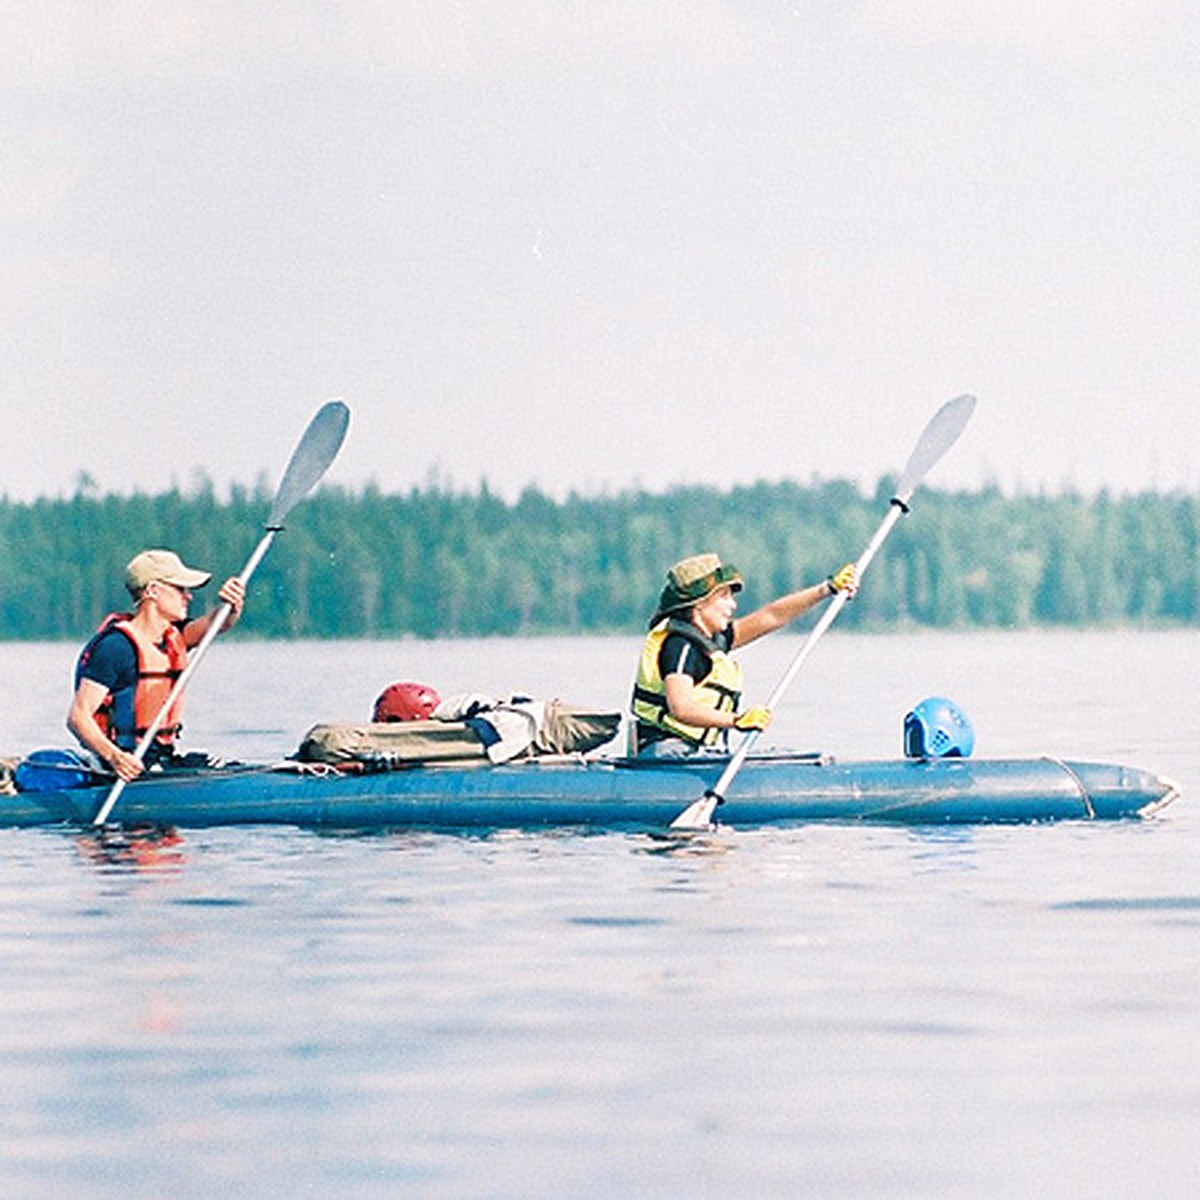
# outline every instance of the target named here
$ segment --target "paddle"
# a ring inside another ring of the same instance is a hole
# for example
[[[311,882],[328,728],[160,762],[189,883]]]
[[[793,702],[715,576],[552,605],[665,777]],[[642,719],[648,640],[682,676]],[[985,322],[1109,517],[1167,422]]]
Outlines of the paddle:
[[[349,410],[341,400],[330,400],[323,405],[313,417],[293,452],[277,490],[269,515],[264,525],[265,533],[239,575],[243,584],[247,584],[265,555],[276,534],[283,529],[283,521],[292,508],[312,490],[328,469],[341,447],[349,423]],[[232,610],[230,604],[222,602],[200,642],[189,653],[189,660],[155,717],[136,745],[133,754],[139,761],[143,761],[173,703],[183,691],[207,650],[226,622]],[[94,818],[93,825],[104,825],[125,787],[126,780],[118,779]]]
[[[857,574],[860,579],[900,516],[909,511],[908,502],[914,490],[929,470],[959,438],[975,406],[975,396],[961,395],[943,405],[927,424],[911,453],[889,505],[888,512],[856,563]],[[761,732],[754,729],[746,735],[715,785],[680,813],[671,823],[670,828],[682,830],[704,830],[712,828],[715,808],[723,802],[729,787]],[[804,643],[766,703],[768,709],[774,710],[817,643],[833,622],[849,598],[846,592],[840,591],[834,597]]]

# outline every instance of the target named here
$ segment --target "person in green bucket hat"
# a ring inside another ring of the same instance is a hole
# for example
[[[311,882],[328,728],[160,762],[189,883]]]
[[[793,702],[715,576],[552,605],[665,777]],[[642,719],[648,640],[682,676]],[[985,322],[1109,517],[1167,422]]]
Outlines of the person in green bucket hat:
[[[642,648],[632,700],[634,753],[649,756],[671,756],[724,746],[731,728],[746,732],[765,729],[773,715],[763,706],[740,709],[744,673],[731,652],[779,629],[841,590],[853,596],[858,587],[855,566],[849,562],[826,580],[781,597],[744,616],[736,618],[737,596],[744,584],[739,570],[713,553],[704,553],[685,558],[671,567]]]

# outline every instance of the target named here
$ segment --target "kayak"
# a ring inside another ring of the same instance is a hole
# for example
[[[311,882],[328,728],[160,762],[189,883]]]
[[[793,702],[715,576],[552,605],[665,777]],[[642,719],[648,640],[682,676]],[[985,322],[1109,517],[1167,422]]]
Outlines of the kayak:
[[[188,828],[256,824],[344,830],[480,830],[579,827],[591,830],[665,830],[680,811],[714,785],[729,758],[716,755],[679,760],[545,756],[502,765],[462,762],[364,770],[294,762],[148,774],[126,788],[111,819],[122,824]],[[717,816],[723,826],[745,828],[819,821],[920,825],[1143,818],[1169,805],[1180,794],[1176,784],[1149,771],[1126,766],[1043,757],[1024,759],[917,759],[840,761],[823,755],[776,753],[748,757]],[[111,780],[0,796],[0,827],[89,826],[109,793]]]

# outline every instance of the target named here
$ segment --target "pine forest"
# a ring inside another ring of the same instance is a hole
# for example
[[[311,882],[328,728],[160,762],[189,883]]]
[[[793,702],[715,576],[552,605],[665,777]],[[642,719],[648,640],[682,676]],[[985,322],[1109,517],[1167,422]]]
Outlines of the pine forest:
[[[673,561],[709,549],[737,565],[747,580],[742,609],[823,578],[861,551],[887,510],[890,480],[882,480],[871,496],[848,482],[766,483],[726,490],[692,487],[555,500],[532,488],[510,503],[488,490],[457,491],[435,483],[402,495],[325,488],[297,507],[251,584],[251,601],[237,635],[270,638],[420,638],[633,632],[643,628]],[[874,563],[857,600],[840,617],[846,627],[874,631],[909,627],[1182,626],[1200,624],[1200,498],[1189,494],[1006,496],[994,488],[964,493],[922,489]],[[203,480],[191,489],[155,495],[99,496],[90,493],[23,504],[0,498],[0,638],[29,640],[82,639],[108,612],[125,607],[122,567],[141,548],[165,545],[220,578],[238,571],[258,540],[271,497],[264,489],[235,488],[223,499]]]

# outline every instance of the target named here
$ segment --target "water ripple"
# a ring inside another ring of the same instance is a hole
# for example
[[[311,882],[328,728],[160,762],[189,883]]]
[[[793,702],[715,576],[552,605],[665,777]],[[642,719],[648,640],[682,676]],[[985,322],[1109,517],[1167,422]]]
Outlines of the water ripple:
[[[1060,902],[1046,906],[1055,911],[1094,911],[1098,912],[1127,911],[1200,911],[1200,896],[1162,896],[1158,897],[1102,897]]]

